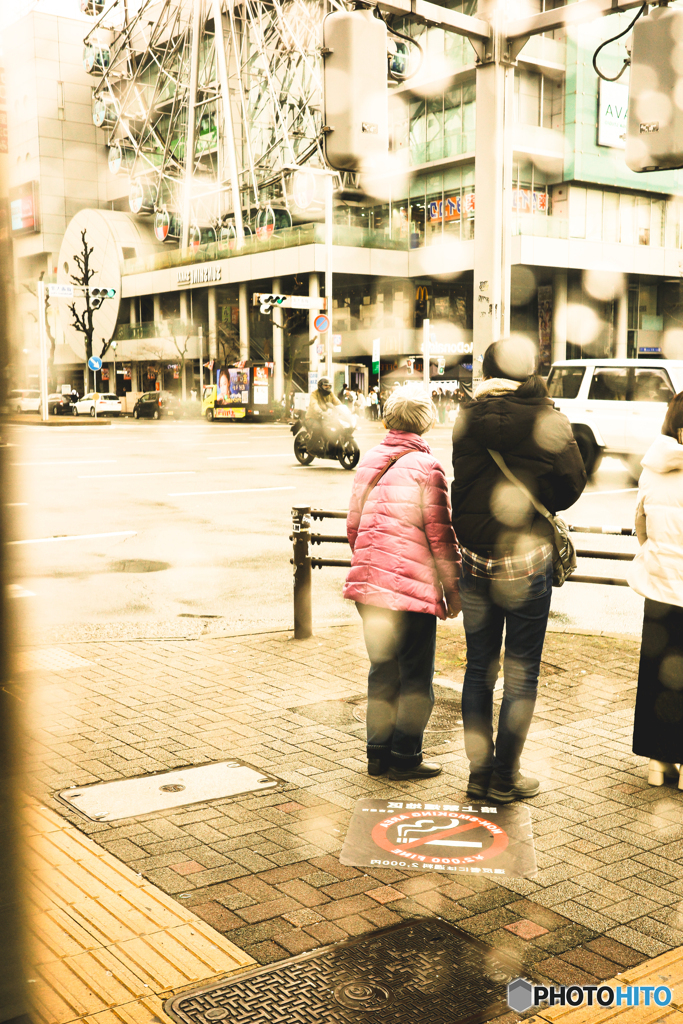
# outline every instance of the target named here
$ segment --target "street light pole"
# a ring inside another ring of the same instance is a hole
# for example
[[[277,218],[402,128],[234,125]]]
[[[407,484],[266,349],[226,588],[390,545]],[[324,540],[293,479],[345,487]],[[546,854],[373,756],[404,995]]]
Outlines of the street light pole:
[[[472,382],[474,388],[482,376],[481,366],[484,354],[490,344],[509,334],[510,278],[511,273],[509,240],[512,175],[510,129],[513,74],[508,62],[503,62],[504,41],[502,27],[503,9],[498,0],[481,0],[477,14],[491,24],[491,37],[479,46],[476,79],[477,112],[475,144],[475,207],[473,325],[473,359]]]
[[[326,312],[329,322],[326,339],[326,372],[334,385],[332,374],[333,344],[333,302],[332,298],[333,288],[333,205],[334,183],[333,173],[328,170],[325,180],[325,286]]]
[[[43,421],[47,421],[49,416],[48,399],[47,358],[48,344],[46,314],[46,284],[41,280],[37,284],[38,304],[39,348],[39,376],[41,417]]]

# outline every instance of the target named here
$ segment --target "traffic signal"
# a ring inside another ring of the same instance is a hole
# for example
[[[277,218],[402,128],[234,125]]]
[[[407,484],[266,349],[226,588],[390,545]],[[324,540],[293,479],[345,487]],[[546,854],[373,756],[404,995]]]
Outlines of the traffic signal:
[[[369,9],[349,11],[335,11],[327,15],[323,22],[324,94],[324,125],[325,154],[328,162],[335,170],[368,171],[388,154],[388,84],[387,80],[388,58],[386,25]]]
[[[114,298],[116,295],[116,290],[112,288],[89,287],[88,291],[91,296],[95,298],[99,298],[102,300],[108,298]]]
[[[629,168],[637,172],[683,168],[683,66],[681,58],[683,39],[683,10],[659,6],[652,9],[637,21],[632,31],[627,131],[625,160]]]

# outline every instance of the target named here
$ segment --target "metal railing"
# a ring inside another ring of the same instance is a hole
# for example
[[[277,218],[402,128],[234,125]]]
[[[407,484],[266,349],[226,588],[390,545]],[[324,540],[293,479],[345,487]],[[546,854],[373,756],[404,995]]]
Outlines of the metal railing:
[[[333,559],[311,557],[310,545],[328,544],[349,544],[346,536],[311,532],[311,521],[330,519],[346,520],[348,512],[341,510],[331,510],[313,509],[308,506],[294,506],[292,510],[292,533],[289,538],[293,543],[293,556],[290,562],[293,566],[294,639],[305,639],[313,636],[312,621],[312,569],[327,567],[351,567],[351,559]],[[613,527],[590,527],[568,526],[570,532],[632,537],[636,534],[633,529]],[[619,561],[631,561],[635,556],[631,553],[576,549],[577,557]],[[573,574],[566,581],[571,582],[618,586],[628,586],[628,582],[621,578],[579,575]]]

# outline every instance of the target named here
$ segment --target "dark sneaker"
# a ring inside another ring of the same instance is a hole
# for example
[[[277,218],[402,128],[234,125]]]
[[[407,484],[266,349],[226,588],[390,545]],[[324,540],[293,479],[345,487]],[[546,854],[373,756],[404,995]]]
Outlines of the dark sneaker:
[[[466,794],[468,798],[477,800],[486,798],[488,792],[492,771],[480,773],[470,773]]]
[[[384,762],[379,759],[368,759],[368,774],[372,776],[379,776],[385,774],[389,767],[388,763]]]
[[[505,803],[532,798],[540,792],[540,784],[538,780],[531,778],[525,778],[518,772],[511,780],[504,780],[495,771],[491,777],[486,798],[501,803]]]
[[[393,766],[389,770],[389,779],[396,781],[404,781],[408,780],[428,778],[436,776],[442,772],[442,766],[437,763],[431,762],[423,762],[416,767],[404,770],[400,770]]]

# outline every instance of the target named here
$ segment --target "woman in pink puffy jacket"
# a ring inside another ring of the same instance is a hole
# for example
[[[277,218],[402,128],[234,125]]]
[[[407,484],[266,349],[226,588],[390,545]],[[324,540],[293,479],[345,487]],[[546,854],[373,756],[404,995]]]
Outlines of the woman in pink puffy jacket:
[[[430,397],[420,388],[402,387],[389,397],[384,409],[384,421],[389,431],[383,442],[363,456],[356,473],[347,522],[347,535],[353,552],[352,565],[344,587],[344,597],[354,600],[363,621],[364,637],[371,665],[368,680],[367,740],[368,772],[376,776],[388,772],[394,781],[436,776],[443,770],[439,764],[422,761],[422,737],[434,703],[433,681],[437,618],[455,617],[460,609],[458,586],[460,555],[452,523],[445,472],[422,437],[435,423],[436,411]]]

